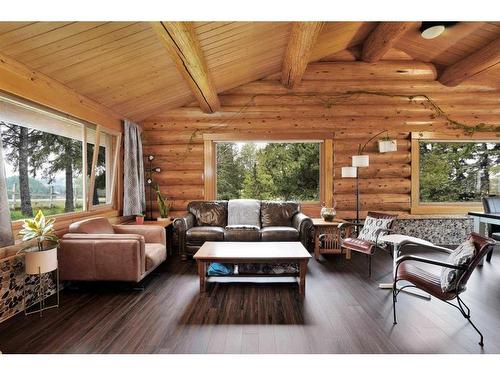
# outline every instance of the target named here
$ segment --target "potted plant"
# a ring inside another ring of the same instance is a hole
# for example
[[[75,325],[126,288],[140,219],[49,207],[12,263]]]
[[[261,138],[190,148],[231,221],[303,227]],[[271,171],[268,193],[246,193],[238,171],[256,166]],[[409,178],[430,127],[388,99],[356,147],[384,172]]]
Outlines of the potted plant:
[[[144,217],[145,215],[141,213],[140,214],[136,214],[135,221],[136,219],[136,224],[137,224],[141,225],[144,224]]]
[[[54,230],[54,225],[55,219],[46,219],[42,211],[40,209],[34,218],[24,220],[22,229],[19,233],[22,237],[22,242],[30,242],[35,241],[35,244],[21,250],[22,253],[25,253],[25,266],[27,274],[39,274],[54,271],[57,267],[57,248],[59,240]]]
[[[386,136],[378,140],[379,150],[380,153],[390,152],[394,152],[397,151],[397,142],[396,140],[389,137],[387,132]]]
[[[167,201],[160,191],[159,185],[157,185],[156,188],[157,202],[160,216],[156,219],[159,221],[164,221],[169,219],[168,215],[171,207],[171,203]]]

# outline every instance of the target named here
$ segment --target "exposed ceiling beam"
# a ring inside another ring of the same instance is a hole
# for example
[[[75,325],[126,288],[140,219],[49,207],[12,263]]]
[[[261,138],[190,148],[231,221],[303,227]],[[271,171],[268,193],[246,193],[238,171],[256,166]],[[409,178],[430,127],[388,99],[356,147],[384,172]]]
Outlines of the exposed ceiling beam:
[[[211,78],[197,37],[193,26],[191,22],[163,22],[151,22],[153,29],[156,33],[196,98],[202,110],[207,113],[212,113],[220,109],[220,104],[215,86]]]
[[[399,38],[413,26],[417,23],[414,22],[380,22],[374,30],[367,37],[363,44],[362,55],[362,60],[366,62],[375,62],[382,58],[387,51],[396,43]]]
[[[281,77],[281,81],[284,86],[291,88],[299,84],[309,61],[312,49],[315,43],[323,25],[323,22],[296,22],[293,26],[285,55],[283,60]]]
[[[500,38],[498,38],[480,49],[467,56],[461,60],[445,68],[439,78],[439,80],[443,85],[450,86],[455,86],[467,79],[471,77],[484,72],[496,65],[500,64]]]

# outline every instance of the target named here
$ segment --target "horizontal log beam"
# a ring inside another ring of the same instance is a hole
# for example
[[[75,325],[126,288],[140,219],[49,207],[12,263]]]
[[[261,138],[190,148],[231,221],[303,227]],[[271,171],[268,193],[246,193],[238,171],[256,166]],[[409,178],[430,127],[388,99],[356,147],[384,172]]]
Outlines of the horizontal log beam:
[[[209,72],[195,31],[191,22],[154,22],[150,24],[156,33],[188,85],[203,111],[207,113],[212,113],[217,111],[220,106],[215,86]]]
[[[385,53],[389,51],[404,33],[417,24],[414,22],[380,22],[374,30],[369,35],[363,43],[362,56],[362,60],[366,62],[375,62],[381,59]]]
[[[469,78],[483,73],[500,64],[500,37],[485,46],[452,65],[445,68],[438,80],[444,85],[449,86],[456,86]]]

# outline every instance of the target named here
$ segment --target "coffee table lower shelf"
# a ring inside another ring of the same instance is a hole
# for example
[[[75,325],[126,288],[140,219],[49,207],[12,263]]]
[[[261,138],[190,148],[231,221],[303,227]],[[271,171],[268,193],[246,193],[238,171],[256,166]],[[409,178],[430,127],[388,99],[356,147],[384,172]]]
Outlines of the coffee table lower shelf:
[[[280,280],[280,282],[298,282],[299,288],[299,293],[301,297],[305,297],[305,284],[307,268],[307,264],[311,256],[300,242],[205,242],[193,257],[197,262],[200,287],[201,294],[206,291],[207,282],[267,282]],[[213,262],[238,264],[242,263],[297,263],[299,266],[299,272],[297,276],[291,275],[251,275],[207,276],[207,266]]]

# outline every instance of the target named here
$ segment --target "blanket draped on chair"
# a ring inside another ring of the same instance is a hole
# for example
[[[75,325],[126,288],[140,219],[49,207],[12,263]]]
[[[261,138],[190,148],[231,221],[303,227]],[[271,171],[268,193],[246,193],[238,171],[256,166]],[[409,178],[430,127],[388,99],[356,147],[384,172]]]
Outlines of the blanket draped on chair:
[[[143,156],[142,145],[140,130],[138,125],[125,119],[124,124],[124,189],[123,216],[142,214],[146,211]]]

